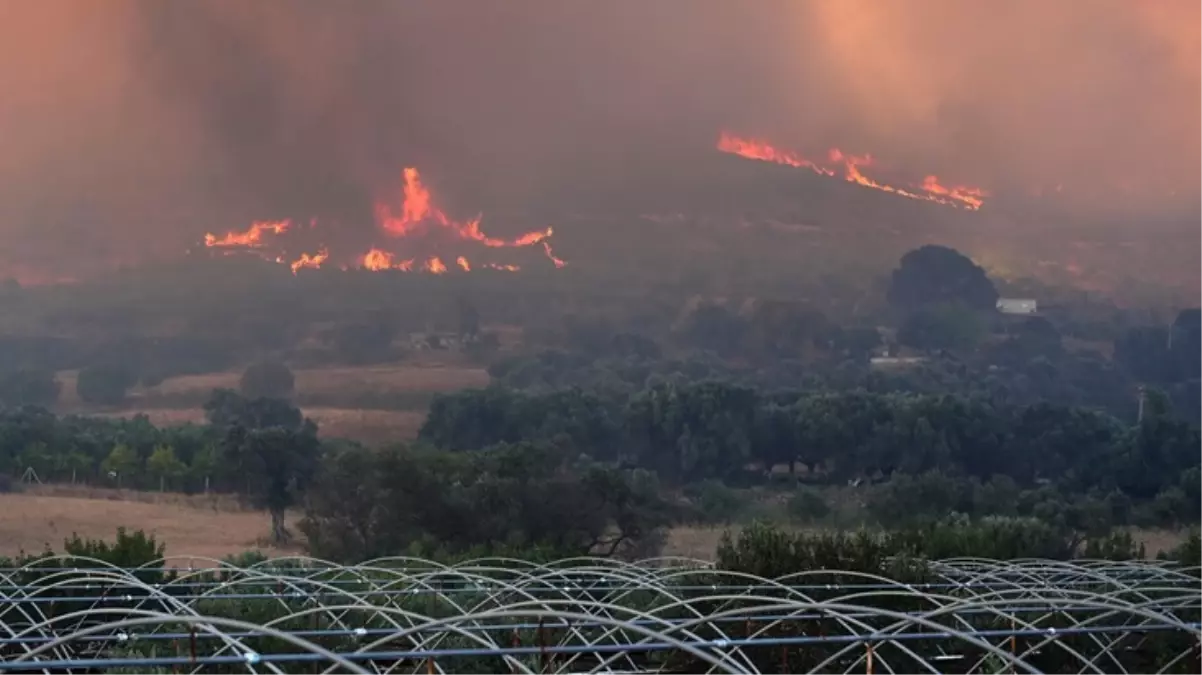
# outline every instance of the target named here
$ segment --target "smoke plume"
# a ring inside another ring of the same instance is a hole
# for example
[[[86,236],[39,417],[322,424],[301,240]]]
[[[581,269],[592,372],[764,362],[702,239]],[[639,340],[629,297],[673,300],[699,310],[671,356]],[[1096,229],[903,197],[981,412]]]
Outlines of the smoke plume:
[[[91,260],[111,264],[179,250],[204,232],[244,226],[252,220],[294,217],[370,223],[372,198],[399,185],[401,167],[417,165],[440,192],[469,212],[479,203],[535,203],[561,185],[652,181],[665,166],[687,174],[691,159],[711,150],[722,129],[763,137],[803,151],[839,147],[1000,192],[1022,193],[1060,186],[1079,209],[1103,211],[1119,197],[1153,213],[1171,198],[1197,202],[1200,178],[1200,9],[1195,1],[1100,0],[1083,3],[835,0],[692,1],[577,3],[537,0],[496,3],[372,0],[341,4],[316,0],[82,0],[0,4],[0,229],[7,243],[0,264],[11,270],[54,270],[48,276],[68,276]]]

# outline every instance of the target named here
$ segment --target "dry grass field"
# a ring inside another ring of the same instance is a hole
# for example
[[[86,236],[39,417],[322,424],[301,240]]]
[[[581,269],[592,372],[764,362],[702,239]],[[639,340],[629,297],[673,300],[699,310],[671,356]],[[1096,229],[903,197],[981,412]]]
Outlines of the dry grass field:
[[[36,486],[23,493],[0,494],[0,555],[42,551],[47,545],[61,551],[62,541],[74,533],[87,538],[112,539],[118,526],[145,530],[167,545],[167,555],[185,557],[174,564],[188,565],[187,556],[218,558],[251,550],[259,550],[269,555],[302,553],[302,548],[275,549],[261,545],[270,528],[267,513],[245,509],[229,496],[206,497],[73,486]],[[723,531],[738,527],[679,526],[668,534],[663,554],[711,560]],[[1145,544],[1149,557],[1178,545],[1185,536],[1179,532],[1150,530],[1135,532],[1137,539]]]
[[[489,379],[487,372],[479,367],[430,361],[423,363],[388,364],[368,367],[341,367],[295,370],[295,394],[305,414],[318,424],[322,436],[347,438],[371,444],[408,440],[414,438],[425,417],[423,395],[487,386]],[[156,387],[133,389],[126,404],[117,408],[89,406],[78,399],[75,390],[76,372],[61,372],[62,392],[57,408],[60,412],[122,417],[146,414],[156,426],[203,421],[202,403],[214,388],[237,388],[242,371],[227,372],[169,378]],[[415,408],[399,410],[372,409],[350,404],[340,408],[341,400],[362,401],[374,397],[412,397]],[[305,405],[305,399],[321,402],[316,405]]]
[[[112,540],[118,526],[147,531],[166,544],[166,555],[217,558],[258,548],[270,555],[298,552],[263,547],[260,543],[270,528],[266,513],[244,509],[227,497],[211,497],[150,493],[67,486],[37,486],[22,493],[0,494],[0,555],[13,555],[22,551],[36,553],[48,547],[61,553],[63,540],[75,534],[82,537]],[[187,566],[187,559],[175,563]]]

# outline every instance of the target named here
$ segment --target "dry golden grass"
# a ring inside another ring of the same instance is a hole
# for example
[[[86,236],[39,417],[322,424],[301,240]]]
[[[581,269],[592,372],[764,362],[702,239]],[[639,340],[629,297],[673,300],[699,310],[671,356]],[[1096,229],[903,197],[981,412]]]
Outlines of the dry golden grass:
[[[1131,532],[1134,539],[1145,547],[1146,555],[1151,558],[1162,552],[1166,552],[1182,544],[1188,536],[1188,532],[1184,531],[1153,529],[1143,529],[1133,528]]]
[[[424,410],[385,410],[335,407],[324,404],[328,400],[337,405],[340,395],[361,400],[376,395],[380,396],[445,392],[486,386],[489,380],[487,372],[479,368],[428,361],[420,364],[408,363],[366,367],[343,367],[295,370],[297,397],[310,396],[319,405],[303,407],[303,412],[318,424],[322,436],[346,438],[372,444],[409,440],[415,437],[425,417]],[[156,387],[134,390],[126,404],[118,408],[89,406],[78,399],[75,392],[76,372],[65,371],[57,374],[64,387],[57,408],[60,412],[115,417],[129,417],[145,413],[153,424],[163,426],[203,422],[204,416],[199,404],[213,388],[237,388],[241,372],[227,372],[169,378]],[[425,407],[420,397],[414,407]]]
[[[334,396],[351,393],[357,396],[368,394],[435,393],[487,386],[489,379],[487,372],[478,367],[428,361],[421,363],[387,364],[367,367],[338,367],[294,370],[296,395]],[[242,370],[168,378],[155,387],[133,389],[130,394],[131,405],[136,405],[139,400],[151,401],[157,398],[174,399],[191,396],[199,400],[216,388],[238,388]],[[61,371],[56,375],[62,385],[58,407],[65,411],[85,411],[93,407],[81,401],[76,394],[77,371]]]
[[[118,526],[144,530],[166,545],[166,555],[218,558],[257,548],[269,555],[293,554],[299,551],[268,548],[258,545],[270,528],[266,513],[243,510],[230,504],[228,498],[219,498],[206,503],[203,497],[75,488],[79,497],[61,488],[37,488],[24,493],[0,494],[0,555],[12,555],[21,552],[39,552],[48,547],[61,553],[63,540],[74,534],[84,537],[111,540]],[[188,560],[176,560],[175,564],[188,565]]]
[[[704,560],[712,560],[723,532],[729,529],[733,532],[737,532],[740,528],[736,524],[729,527],[715,526],[680,526],[672,528],[668,534],[662,554],[666,556],[678,556]]]
[[[415,438],[425,418],[425,413],[420,411],[357,410],[333,408],[303,408],[301,412],[318,424],[319,436],[326,438],[343,438],[370,444],[384,444],[411,440]],[[151,423],[157,426],[170,426],[188,423],[204,423],[204,412],[198,408],[181,409],[161,408],[151,408],[142,410],[135,409],[98,413],[98,416],[129,418],[139,414],[145,414]]]
[[[487,372],[480,368],[443,365],[390,364],[370,367],[338,367],[294,370],[297,394],[337,394],[345,392],[438,392],[485,386],[489,380]],[[145,394],[176,395],[197,392],[208,392],[215,388],[238,388],[241,371],[170,377],[158,386],[147,390]]]
[[[411,440],[417,437],[418,432],[427,415],[423,411],[355,410],[331,408],[305,408],[303,413],[319,425],[319,436],[350,439],[369,444],[385,444]]]
[[[103,487],[80,484],[60,484],[47,484],[27,485],[21,494],[28,496],[68,498],[92,500],[135,502],[150,504],[163,504],[217,512],[245,512],[250,510],[232,494],[188,494],[173,492],[155,492]]]

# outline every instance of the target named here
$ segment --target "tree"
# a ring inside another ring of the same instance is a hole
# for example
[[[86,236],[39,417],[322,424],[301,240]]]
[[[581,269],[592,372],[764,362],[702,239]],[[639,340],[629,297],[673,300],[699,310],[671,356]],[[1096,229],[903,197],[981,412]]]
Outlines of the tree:
[[[61,390],[61,383],[57,380],[53,371],[36,369],[20,369],[0,374],[0,405],[15,407],[30,405],[49,407],[57,401]]]
[[[240,426],[252,429],[258,429],[277,426],[294,429],[299,429],[305,421],[300,409],[285,400],[272,398],[261,398],[249,399],[230,389],[215,389],[203,406],[208,422],[221,430],[231,426]]]
[[[237,425],[229,429],[223,445],[226,457],[238,466],[246,480],[246,495],[254,505],[268,510],[271,516],[272,540],[277,544],[285,542],[289,537],[285,524],[286,510],[297,503],[307,488],[318,467],[321,449],[316,433],[316,426],[308,419],[298,429],[279,426],[253,429]]]
[[[71,483],[75,485],[80,473],[86,474],[91,473],[95,466],[94,460],[89,456],[77,450],[72,450],[64,454],[59,455],[57,469],[70,474]]]
[[[721,305],[707,303],[699,306],[686,318],[682,332],[684,337],[691,343],[700,348],[710,350],[722,356],[730,356],[737,353],[746,331],[746,326],[740,317]]]
[[[942,305],[922,307],[910,313],[899,328],[897,338],[900,344],[927,351],[970,349],[976,345],[984,334],[984,326],[979,316],[973,310],[957,305]]]
[[[283,363],[276,361],[264,361],[248,366],[241,377],[240,384],[240,390],[243,395],[249,398],[274,398],[283,399],[287,398],[293,393],[295,382],[293,372]]]
[[[1135,326],[1124,332],[1114,343],[1114,360],[1136,379],[1145,382],[1161,382],[1170,381],[1173,377],[1173,368],[1169,352],[1170,330],[1163,326]]]
[[[627,429],[642,466],[654,469],[659,475],[674,481],[687,481],[710,477],[727,477],[739,472],[750,459],[759,399],[755,390],[722,382],[704,382],[690,386],[657,385],[630,399],[626,414]]]
[[[173,448],[168,445],[158,445],[148,458],[146,463],[148,472],[159,479],[159,492],[164,491],[167,481],[173,481],[187,473],[187,466],[179,460]]]
[[[224,464],[220,462],[221,456],[220,448],[214,445],[205,445],[194,454],[188,467],[190,474],[189,478],[192,483],[202,485],[205,492],[209,491],[213,478],[220,478],[223,473]]]
[[[115,364],[88,366],[80,370],[77,377],[76,390],[79,397],[86,402],[109,405],[115,405],[124,401],[128,389],[136,383],[137,379],[132,370],[124,366]]]
[[[899,267],[892,274],[887,295],[890,304],[907,310],[931,304],[959,303],[974,309],[990,310],[995,308],[998,294],[993,284],[986,275],[984,270],[958,251],[944,246],[926,245],[905,254],[901,259]]]
[[[828,332],[827,318],[820,312],[808,309],[798,302],[776,301],[763,301],[757,303],[748,320],[744,342],[752,353],[776,358],[798,356],[818,337]]]
[[[866,359],[872,351],[882,344],[880,332],[874,327],[855,326],[844,328],[833,324],[817,339],[825,346],[848,357],[859,360]]]
[[[1180,311],[1171,329],[1170,338],[1171,344],[1170,349],[1174,379],[1196,380],[1202,377],[1202,311],[1198,307]]]
[[[136,478],[140,463],[136,452],[126,444],[117,444],[112,449],[101,465],[102,470],[116,479],[119,488],[126,481]]]
[[[610,466],[572,460],[573,453],[544,444],[502,444],[471,453],[452,453],[401,447],[378,449],[348,447],[328,458],[306,498],[306,516],[300,525],[315,555],[340,560],[359,560],[417,550],[425,554],[454,553],[470,550],[499,553],[509,550],[548,552],[553,557],[589,554],[641,554],[640,546],[654,541],[669,512],[653,476],[644,471],[623,471]]]

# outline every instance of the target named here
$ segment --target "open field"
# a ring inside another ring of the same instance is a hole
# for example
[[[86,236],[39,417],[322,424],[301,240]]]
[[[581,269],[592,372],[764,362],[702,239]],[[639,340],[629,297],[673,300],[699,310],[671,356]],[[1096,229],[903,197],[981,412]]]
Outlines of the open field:
[[[230,497],[148,493],[76,486],[36,486],[22,493],[0,494],[0,555],[13,555],[23,551],[33,553],[49,547],[61,552],[63,540],[74,534],[87,538],[112,539],[118,526],[147,531],[166,544],[168,555],[191,555],[216,558],[252,549],[260,549],[271,555],[296,552],[262,547],[258,543],[269,532],[269,519],[264,512],[243,509]]]
[[[75,533],[88,538],[111,539],[117,526],[145,530],[167,544],[167,555],[192,555],[218,558],[257,548],[270,555],[297,553],[298,549],[283,551],[263,547],[259,543],[269,532],[269,519],[265,512],[245,509],[229,496],[186,495],[61,485],[32,486],[24,493],[0,494],[0,555],[40,551],[47,545],[59,549],[64,539]],[[736,526],[679,526],[669,531],[663,554],[705,559],[713,555],[723,531]],[[1135,533],[1150,557],[1174,547],[1184,540],[1184,533],[1159,530],[1140,530]]]
[[[428,362],[417,364],[390,364],[361,367],[338,367],[295,370],[295,394],[298,398],[350,396],[445,392],[488,385],[488,373],[480,367]],[[173,407],[156,405],[181,400],[202,400],[215,388],[238,388],[242,370],[168,378],[156,387],[136,388],[130,392],[129,407]],[[62,371],[57,376],[63,386],[58,406],[65,411],[74,412],[93,408],[76,397],[76,371]]]
[[[320,438],[344,438],[374,445],[411,440],[415,438],[425,418],[425,411],[403,411],[302,407],[302,413],[318,424]],[[199,408],[146,408],[97,413],[98,416],[113,417],[132,417],[139,414],[145,414],[151,423],[157,426],[168,426],[189,423],[203,423],[205,413]]]
[[[478,367],[434,362],[358,367],[343,367],[295,370],[296,384],[294,399],[306,415],[318,424],[322,436],[347,438],[370,444],[377,444],[413,439],[422,424],[430,396],[440,393],[486,386],[489,381],[488,372]],[[91,406],[79,400],[75,391],[76,372],[58,373],[63,388],[58,408],[59,412],[128,418],[143,413],[157,426],[203,421],[202,405],[214,388],[238,388],[241,371],[226,372],[170,378],[155,387],[133,389],[126,404],[118,407]]]

